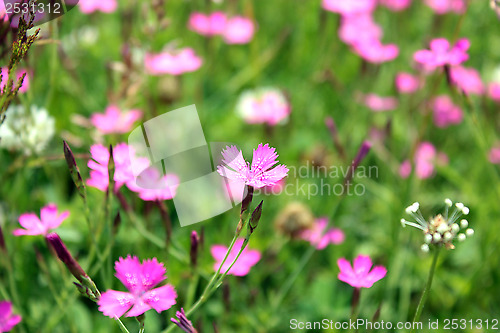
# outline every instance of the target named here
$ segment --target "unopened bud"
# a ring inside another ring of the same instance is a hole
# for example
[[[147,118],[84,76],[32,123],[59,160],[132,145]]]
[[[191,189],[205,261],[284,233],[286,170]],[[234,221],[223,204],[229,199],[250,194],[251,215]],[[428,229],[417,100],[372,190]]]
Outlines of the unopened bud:
[[[432,242],[433,238],[431,234],[426,234],[424,237],[425,242],[428,244]]]
[[[455,234],[459,232],[460,228],[460,227],[457,223],[453,223],[451,227],[452,230]]]
[[[468,226],[468,221],[464,219],[463,218],[460,222],[461,229],[462,228],[467,228]]]
[[[470,237],[474,235],[474,230],[472,228],[468,228],[465,233],[466,233],[467,236]]]
[[[199,246],[199,242],[200,240],[198,235],[196,231],[192,231],[190,238],[191,241],[190,254],[191,265],[194,269],[197,265],[197,261]]]
[[[433,236],[434,241],[437,242],[438,242],[442,239],[441,234],[437,233],[436,232]]]
[[[197,330],[193,327],[192,322],[188,320],[184,311],[181,307],[181,311],[177,311],[176,314],[177,319],[171,318],[171,321],[185,332],[188,333],[197,333]]]
[[[429,245],[427,244],[422,244],[421,249],[422,251],[426,253],[429,252]]]
[[[253,232],[258,225],[259,221],[261,217],[262,211],[263,200],[262,200],[252,213],[248,226],[250,234],[253,233]]]
[[[80,173],[80,171],[76,162],[74,155],[66,141],[63,141],[63,145],[64,155],[70,172],[71,176],[80,196],[84,199],[86,199],[85,185]]]
[[[457,239],[461,242],[462,242],[466,239],[466,235],[462,233],[460,233],[457,237]]]

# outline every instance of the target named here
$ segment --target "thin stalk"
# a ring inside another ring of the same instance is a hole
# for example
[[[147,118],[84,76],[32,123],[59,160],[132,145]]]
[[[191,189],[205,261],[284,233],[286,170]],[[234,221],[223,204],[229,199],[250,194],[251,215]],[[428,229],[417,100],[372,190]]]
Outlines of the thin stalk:
[[[413,320],[414,323],[419,321],[422,311],[430,290],[431,288],[433,278],[437,262],[438,257],[440,252],[440,248],[439,246],[435,252],[432,264],[430,270],[426,286],[425,287],[421,297],[414,317]],[[411,333],[415,331],[416,330],[412,329]]]

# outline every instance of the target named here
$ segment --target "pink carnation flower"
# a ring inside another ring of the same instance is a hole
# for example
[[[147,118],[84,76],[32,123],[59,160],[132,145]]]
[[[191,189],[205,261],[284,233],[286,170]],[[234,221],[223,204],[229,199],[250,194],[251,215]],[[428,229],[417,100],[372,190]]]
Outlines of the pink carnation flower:
[[[491,149],[489,153],[489,161],[494,164],[500,164],[500,145],[497,146],[492,148]]]
[[[285,122],[291,112],[291,107],[288,101],[284,95],[280,90],[272,88],[261,88],[251,91],[246,91],[240,97],[236,107],[237,112],[248,124],[266,123],[272,126]]]
[[[398,171],[401,178],[405,179],[408,178],[411,173],[412,169],[412,166],[410,160],[406,160],[401,163],[401,164]]]
[[[371,13],[365,13],[363,14],[354,15],[348,16],[343,16],[341,19],[341,23],[340,27],[338,31],[339,37],[344,43],[351,45],[358,43],[375,39],[378,40],[382,38],[383,32],[381,27],[374,21]]]
[[[439,156],[437,152],[435,147],[429,142],[422,142],[418,147],[415,153],[414,160],[415,158],[415,170],[417,177],[421,179],[425,179],[429,178],[433,175],[435,167],[434,165],[436,161]],[[445,155],[441,155],[442,158]]]
[[[345,258],[341,258],[337,261],[340,271],[338,275],[339,280],[343,281],[356,288],[368,288],[372,287],[374,283],[385,277],[387,271],[385,267],[381,266],[376,266],[372,269],[372,262],[369,256],[359,255],[354,261],[353,268],[351,265]]]
[[[464,0],[425,0],[426,5],[430,7],[435,13],[440,15],[452,12],[459,14],[465,13],[466,9],[466,4]]]
[[[12,311],[12,303],[8,301],[0,301],[0,332],[8,332],[22,320],[20,319],[22,319],[20,315],[14,315]]]
[[[421,85],[419,79],[415,76],[408,73],[402,72],[398,73],[395,79],[396,90],[397,89],[399,93],[408,94],[409,94],[413,93],[419,89]]]
[[[372,110],[376,112],[388,111],[396,109],[398,106],[398,102],[396,98],[390,97],[382,97],[375,94],[369,94],[365,96],[364,100],[364,104]]]
[[[382,44],[380,40],[376,39],[367,40],[361,41],[353,45],[355,52],[359,55],[365,60],[369,62],[378,64],[391,61],[395,59],[399,54],[399,48],[394,44]]]
[[[458,106],[454,105],[451,99],[447,96],[440,96],[435,98],[433,104],[433,108],[434,122],[437,126],[442,128],[446,127],[450,125],[458,124],[462,121],[463,117],[462,110]]]
[[[236,16],[231,18],[227,21],[225,29],[223,33],[224,41],[228,44],[244,44],[249,43],[252,39],[255,31],[255,27],[253,22],[251,19],[240,16]]]
[[[226,28],[227,18],[224,12],[215,12],[209,15],[206,15],[202,13],[196,12],[190,15],[189,22],[189,28],[194,31],[201,35],[208,36],[220,35],[224,32]]]
[[[94,113],[91,117],[91,122],[100,132],[104,134],[117,133],[126,133],[130,131],[135,121],[136,121],[142,117],[142,112],[139,110],[132,110],[121,112],[119,108],[114,105],[109,105],[106,109],[104,114],[98,113]]]
[[[243,276],[248,274],[251,268],[260,260],[261,256],[260,252],[256,250],[251,250],[246,247],[242,252],[240,256],[231,269],[227,273],[228,275]],[[238,254],[243,244],[244,240],[240,238],[236,240],[233,247],[221,269],[221,273],[225,273]],[[222,245],[213,245],[211,248],[211,253],[216,261],[213,265],[214,271],[217,271],[225,256],[227,252],[228,248]]]
[[[138,316],[151,309],[155,309],[159,313],[168,309],[176,303],[177,294],[173,286],[169,284],[157,288],[153,288],[166,279],[166,270],[162,263],[159,263],[156,258],[145,260],[141,263],[137,257],[128,255],[126,259],[120,258],[115,263],[115,275],[124,285],[128,290],[128,292],[109,290],[103,293],[97,303],[101,312],[106,316],[113,318],[120,317],[126,313],[126,317],[133,317]]]
[[[348,16],[349,15],[357,14],[362,13],[371,12],[375,9],[376,5],[376,0],[357,0],[351,1],[353,0],[348,1],[344,0],[322,0],[322,6],[325,10]]]
[[[497,102],[500,102],[500,83],[493,82],[495,83],[490,83],[488,86],[488,94],[491,99]]]
[[[414,53],[414,60],[418,63],[433,68],[446,65],[458,65],[466,61],[469,57],[467,51],[471,45],[467,39],[460,39],[451,49],[449,42],[443,38],[439,38],[431,41],[430,44],[430,50],[420,50]]]
[[[140,198],[145,201],[157,201],[170,200],[175,196],[177,188],[179,185],[180,181],[177,175],[173,174],[166,174],[163,177],[157,169],[153,167],[149,167],[138,176],[137,179],[133,179],[127,182],[127,187],[131,190],[138,193]]]
[[[166,74],[175,75],[180,75],[184,73],[196,71],[202,66],[202,59],[196,55],[193,49],[189,48],[185,48],[175,51],[171,51],[154,54],[148,53],[145,57],[145,67],[147,72],[152,75],[162,75]]]
[[[85,14],[89,14],[96,11],[100,11],[106,13],[110,13],[114,12],[117,8],[118,5],[116,0],[79,0],[78,4],[81,12]]]
[[[279,165],[275,166],[278,162],[275,149],[266,144],[265,145],[259,144],[258,148],[253,151],[253,157],[251,166],[244,159],[241,151],[238,150],[236,146],[231,146],[222,151],[223,160],[221,161],[226,165],[218,166],[217,170],[220,175],[234,181],[243,182],[247,185],[256,188],[261,188],[265,186],[270,186],[275,184],[288,175],[289,169],[284,165]]]
[[[337,228],[332,228],[325,232],[328,222],[328,218],[324,217],[316,220],[311,229],[304,230],[299,237],[309,242],[319,250],[324,249],[327,245],[331,243],[336,244],[340,244],[344,241],[345,237],[343,231]]]
[[[478,71],[473,68],[469,68],[461,66],[450,67],[450,76],[451,82],[457,86],[460,89],[467,94],[474,94],[479,95],[483,94],[485,89],[482,81]]]
[[[7,84],[8,76],[8,68],[6,67],[1,67],[0,70],[2,77],[0,84],[0,90],[3,90],[6,84]],[[29,75],[27,74],[24,78],[23,82],[19,90],[19,93],[25,93],[29,88],[30,81],[29,79]],[[13,91],[17,84],[18,81],[24,73],[27,73],[26,70],[19,70],[16,72],[16,76],[13,83]]]
[[[62,222],[69,216],[69,211],[65,211],[58,215],[56,204],[50,204],[43,207],[40,212],[40,219],[36,214],[32,213],[25,213],[20,216],[18,220],[20,224],[24,229],[20,228],[13,231],[13,235],[17,236],[26,235],[46,235],[51,230],[59,227]]]
[[[381,5],[382,5],[388,8],[393,11],[401,11],[407,8],[411,5],[411,0],[379,0]]]

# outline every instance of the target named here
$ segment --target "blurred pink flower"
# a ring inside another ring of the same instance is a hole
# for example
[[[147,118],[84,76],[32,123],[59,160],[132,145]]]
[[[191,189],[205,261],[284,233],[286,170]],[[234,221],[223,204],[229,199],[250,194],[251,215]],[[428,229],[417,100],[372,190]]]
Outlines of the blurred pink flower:
[[[336,244],[340,244],[344,241],[345,237],[343,231],[337,228],[331,228],[325,232],[328,222],[328,218],[325,217],[317,219],[310,229],[306,229],[300,234],[300,238],[309,242],[319,250],[324,249],[327,245],[331,243]]]
[[[341,258],[337,261],[340,271],[338,275],[339,280],[343,281],[356,288],[368,288],[372,287],[374,283],[385,277],[387,271],[385,267],[381,266],[376,266],[372,268],[372,262],[369,256],[360,255],[354,260],[353,267],[345,258]]]
[[[376,5],[376,0],[352,0],[348,1],[344,0],[322,0],[322,7],[326,10],[344,15],[350,15],[362,13],[371,12],[375,9]]]
[[[128,311],[125,317],[133,317],[138,316],[151,309],[155,309],[159,313],[168,309],[176,303],[177,294],[173,286],[169,284],[157,288],[153,288],[166,279],[166,270],[162,263],[159,263],[156,258],[145,260],[141,263],[137,257],[128,255],[126,259],[120,258],[115,263],[116,276],[124,285],[128,290],[128,292],[109,290],[103,293],[98,301],[99,309],[104,315],[112,318],[116,317],[120,317]]]
[[[364,41],[382,38],[383,32],[381,27],[374,21],[371,13],[356,14],[358,15],[343,16],[341,19],[341,23],[340,27],[338,31],[339,37],[344,43],[351,45],[358,43],[362,43]]]
[[[162,75],[166,74],[175,75],[180,75],[187,72],[193,72],[200,68],[202,64],[202,59],[196,55],[193,49],[189,48],[186,48],[174,51],[168,51],[157,54],[147,53],[145,56],[145,67],[147,72],[152,75]]]
[[[13,314],[12,309],[12,303],[8,301],[0,301],[0,332],[8,332],[21,321],[21,317],[22,316]]]
[[[100,11],[106,13],[110,13],[114,12],[117,8],[118,5],[116,0],[79,0],[78,4],[81,12],[85,14],[89,14],[96,11]]]
[[[410,160],[406,159],[408,160],[403,161],[400,166],[398,171],[401,178],[405,179],[408,178],[411,173],[412,169],[412,166]]]
[[[465,13],[466,8],[466,4],[464,0],[425,0],[426,5],[433,9],[435,13],[440,15],[445,14],[449,12],[453,12],[459,14]]]
[[[450,76],[451,82],[467,94],[475,94],[480,95],[484,93],[485,88],[478,71],[473,68],[469,68],[461,66],[450,67]]]
[[[19,93],[24,93],[29,89],[30,79],[29,81],[29,76],[26,70],[21,69],[16,72],[16,76],[13,81],[13,91],[18,81],[25,72],[27,76],[25,76],[22,84],[19,90]],[[2,74],[2,79],[0,83],[0,88],[2,91],[7,83],[8,77],[8,68],[6,67],[1,67],[0,70],[1,76]]]
[[[117,133],[126,133],[130,131],[135,121],[136,121],[142,117],[142,112],[139,110],[132,110],[121,112],[119,108],[114,105],[109,105],[106,109],[104,114],[98,113],[94,113],[91,117],[91,122],[100,132],[104,134]]]
[[[491,99],[497,102],[500,102],[500,83],[493,82],[495,83],[490,83],[488,86],[488,94]]]
[[[415,159],[415,171],[418,178],[422,179],[426,179],[432,176],[434,172],[434,163],[437,153],[435,147],[429,142],[422,142],[417,148],[414,159]]]
[[[459,65],[469,58],[467,51],[471,45],[467,39],[460,39],[451,49],[449,42],[443,38],[439,38],[437,39],[433,39],[430,43],[430,50],[419,50],[414,53],[414,59],[416,62],[433,68],[445,65]]]
[[[377,39],[371,39],[369,40],[363,40],[358,42],[353,45],[353,47],[357,54],[361,56],[365,60],[369,62],[377,64],[394,60],[399,54],[399,48],[394,44],[388,44],[384,45]]]
[[[157,169],[153,167],[149,167],[138,176],[137,179],[132,179],[127,182],[127,187],[132,191],[137,193],[142,200],[147,201],[157,201],[170,200],[175,196],[177,188],[180,182],[178,176],[174,174],[161,175]]]
[[[382,97],[375,94],[369,94],[364,97],[364,104],[375,112],[388,111],[396,109],[398,106],[398,102],[396,98],[390,97]]]
[[[401,72],[396,75],[395,82],[396,88],[398,92],[404,94],[409,93],[413,93],[418,90],[421,86],[420,80],[415,76],[408,73],[402,72]]]
[[[255,26],[252,20],[248,18],[240,16],[236,16],[231,18],[227,21],[225,29],[223,33],[224,41],[228,44],[244,44],[248,43],[252,40],[255,30]]]
[[[380,4],[388,8],[393,11],[401,11],[407,8],[411,5],[411,0],[379,0]]]
[[[494,164],[500,164],[500,145],[496,145],[498,146],[491,148],[490,152],[489,153],[489,161]]]
[[[266,144],[262,146],[262,142],[253,152],[253,157],[251,166],[244,159],[241,151],[238,150],[236,146],[228,146],[222,152],[224,166],[220,164],[217,168],[218,173],[222,176],[230,179],[230,180],[243,182],[247,185],[256,188],[273,185],[285,177],[286,177],[289,170],[285,165],[279,165],[275,166],[278,162],[275,149]]]
[[[286,121],[291,111],[291,107],[288,101],[284,95],[279,89],[271,88],[260,88],[250,91],[246,91],[241,94],[236,107],[236,111],[248,124],[264,123],[273,126]]]
[[[17,236],[26,235],[46,235],[51,230],[56,228],[60,226],[63,221],[69,216],[69,211],[65,211],[58,215],[57,206],[54,204],[50,204],[43,207],[40,212],[40,219],[36,214],[32,213],[27,213],[21,214],[18,220],[20,224],[24,229],[20,228],[13,231],[13,235]]]
[[[242,276],[247,275],[252,267],[260,260],[261,256],[260,252],[257,250],[251,250],[246,247],[242,252],[240,256],[233,266],[227,274],[229,275]],[[221,269],[221,273],[225,273],[229,268],[229,267],[236,257],[242,246],[245,239],[238,238],[235,243],[224,264]],[[211,248],[211,253],[216,261],[213,267],[215,272],[217,271],[225,256],[228,248],[222,245],[213,245]]]
[[[225,13],[221,12],[215,12],[208,15],[202,14],[204,13],[195,12],[190,15],[189,22],[189,28],[194,31],[201,35],[208,36],[220,35],[224,32],[226,28],[227,18]]]
[[[433,117],[435,125],[442,128],[446,127],[450,125],[459,124],[463,119],[463,115],[462,111],[458,106],[454,105],[450,97],[444,95],[435,98],[433,104]]]
[[[8,22],[9,20],[9,18],[6,11],[5,5],[3,1],[0,1],[0,21],[4,22]],[[0,330],[1,332],[1,328]]]

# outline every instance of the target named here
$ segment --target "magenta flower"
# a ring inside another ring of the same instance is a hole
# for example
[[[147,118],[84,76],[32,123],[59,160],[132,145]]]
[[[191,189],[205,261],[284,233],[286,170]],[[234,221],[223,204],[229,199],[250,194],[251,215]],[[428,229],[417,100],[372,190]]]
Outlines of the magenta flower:
[[[1,67],[0,70],[2,77],[0,84],[0,90],[3,90],[6,84],[7,84],[8,76],[8,68],[6,67]],[[19,90],[19,93],[25,93],[29,88],[30,82],[28,73],[24,79],[22,84]],[[19,70],[16,72],[16,76],[13,80],[13,89],[16,87],[17,83],[21,76],[25,73],[27,73],[26,70]]]
[[[81,12],[85,14],[89,14],[94,12],[96,11],[100,11],[106,13],[110,13],[114,12],[117,8],[118,5],[116,0],[79,0],[78,4]]]
[[[369,94],[364,97],[364,104],[368,107],[373,111],[377,112],[388,111],[396,109],[398,106],[398,102],[396,98],[390,97],[382,97],[375,94]]]
[[[316,220],[312,227],[309,229],[305,230],[300,234],[300,238],[309,242],[319,250],[324,249],[328,244],[332,243],[337,245],[343,242],[345,238],[343,231],[337,228],[332,228],[325,232],[328,222],[328,218],[324,217]]]
[[[261,88],[251,91],[246,91],[241,94],[236,107],[236,111],[248,124],[266,123],[269,125],[274,126],[287,121],[290,113],[291,113],[291,106],[284,94],[279,89],[271,88]]]
[[[341,258],[337,261],[340,271],[338,275],[339,280],[343,281],[356,288],[368,288],[372,287],[374,283],[385,277],[387,271],[385,267],[381,266],[376,266],[370,271],[372,266],[372,262],[369,256],[359,255],[354,261],[353,268],[351,265],[345,258]]]
[[[0,301],[0,332],[8,332],[22,320],[20,319],[22,319],[20,315],[14,315],[12,312],[12,303],[8,301]]]
[[[420,50],[414,53],[414,60],[418,63],[433,68],[446,65],[458,65],[466,61],[469,57],[467,51],[471,45],[467,39],[460,39],[451,49],[449,42],[443,38],[439,38],[431,41],[430,44],[430,50]]]
[[[408,178],[411,173],[412,169],[412,166],[410,160],[406,160],[401,163],[398,171],[401,178],[405,179]]]
[[[415,76],[408,73],[403,72],[399,73],[398,73],[395,79],[395,83],[396,87],[399,93],[406,94],[410,94],[416,92],[421,86],[420,80]]]
[[[274,165],[278,163],[277,159],[278,155],[276,154],[275,149],[266,144],[265,145],[259,144],[258,148],[253,151],[253,157],[251,166],[244,159],[241,152],[234,146],[227,147],[222,152],[224,166],[218,166],[217,170],[220,175],[234,181],[244,182],[247,185],[256,188],[260,188],[267,186],[274,185],[286,176],[289,170],[285,165],[278,165],[273,168]]]
[[[197,333],[197,331],[190,320],[188,320],[183,308],[181,308],[181,311],[177,311],[176,314],[177,319],[171,317],[171,321],[186,333]]]
[[[371,12],[375,9],[376,5],[376,0],[357,0],[353,1],[339,0],[322,0],[322,6],[325,10],[333,12],[347,16],[351,15],[356,14]]]
[[[135,121],[136,121],[142,117],[142,111],[138,110],[132,110],[121,112],[119,108],[114,105],[109,105],[106,109],[104,114],[98,113],[94,113],[91,117],[91,122],[100,132],[104,134],[117,133],[126,133],[130,131]]]
[[[57,206],[54,204],[50,204],[43,207],[40,212],[40,219],[36,214],[32,213],[27,213],[21,214],[18,220],[20,224],[24,229],[20,228],[13,231],[13,235],[17,236],[26,235],[47,235],[49,231],[58,227],[69,215],[69,211],[65,211],[58,215]]]
[[[454,105],[451,99],[447,96],[440,96],[435,98],[433,104],[433,108],[434,122],[436,126],[442,128],[446,127],[450,125],[459,124],[463,119],[463,115],[462,111],[458,106]]]
[[[177,188],[179,185],[180,181],[177,175],[171,174],[161,175],[157,169],[153,167],[149,167],[138,176],[137,179],[132,179],[125,184],[132,191],[137,193],[142,200],[147,201],[157,201],[170,200],[175,196]]]
[[[175,75],[180,75],[184,73],[196,71],[200,68],[203,62],[201,58],[197,56],[193,49],[189,48],[186,48],[175,51],[168,51],[157,54],[148,53],[145,57],[145,67],[147,72],[152,75],[162,75],[166,74]]]
[[[500,83],[493,82],[488,85],[488,95],[492,100],[496,102],[500,102]]]
[[[338,31],[339,38],[345,43],[351,45],[358,43],[375,39],[380,40],[383,34],[382,28],[374,21],[371,13],[365,13],[356,15],[348,16],[343,16],[341,19],[341,23],[340,27]]]
[[[464,0],[425,0],[426,5],[430,7],[436,14],[440,15],[452,12],[459,14],[463,14],[466,9],[466,4]]]
[[[467,94],[483,95],[485,88],[478,71],[473,68],[468,68],[461,66],[450,67],[450,76],[451,82],[464,92]]]
[[[226,24],[225,29],[223,33],[224,41],[228,44],[244,44],[248,43],[252,40],[255,30],[255,26],[252,20],[248,18],[240,16],[236,16],[229,19]]]
[[[257,250],[251,250],[246,247],[242,252],[240,256],[231,269],[226,273],[229,275],[242,276],[247,275],[252,267],[260,260],[261,256],[260,252]],[[225,256],[227,252],[228,248],[222,245],[213,245],[211,248],[211,253],[216,261],[213,267],[215,272],[217,271]],[[229,267],[236,257],[242,246],[244,240],[240,238],[236,240],[236,241],[224,264],[221,269],[221,273],[225,273],[229,268]]]
[[[159,313],[168,309],[176,303],[177,294],[173,286],[168,284],[155,288],[154,287],[166,279],[166,270],[162,263],[159,263],[156,258],[145,260],[141,263],[137,257],[128,255],[126,259],[120,258],[115,263],[116,276],[124,285],[128,290],[128,292],[109,290],[103,293],[97,303],[101,312],[105,315],[113,318],[120,317],[126,313],[126,317],[133,317],[138,316],[151,309],[155,309]]]
[[[365,60],[372,63],[378,64],[391,61],[395,59],[399,54],[399,48],[394,44],[382,44],[380,40],[376,39],[372,39],[368,40],[364,40],[354,44],[353,47],[354,51]]]
[[[401,11],[407,8],[411,5],[411,0],[379,0],[381,5],[382,5],[393,11]]]
[[[201,35],[208,36],[220,35],[224,32],[226,28],[227,18],[224,12],[215,12],[209,15],[197,12],[195,12],[190,15],[189,22],[189,29],[196,32]]]
[[[489,161],[494,164],[500,164],[500,145],[496,145],[498,146],[491,148],[490,152],[489,153]]]

